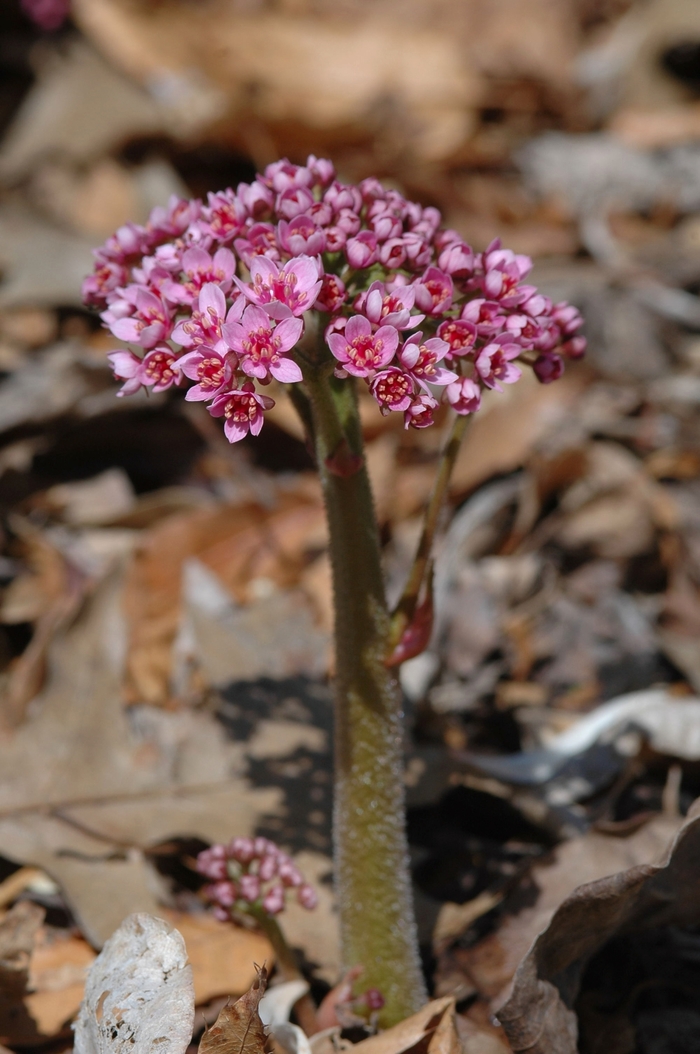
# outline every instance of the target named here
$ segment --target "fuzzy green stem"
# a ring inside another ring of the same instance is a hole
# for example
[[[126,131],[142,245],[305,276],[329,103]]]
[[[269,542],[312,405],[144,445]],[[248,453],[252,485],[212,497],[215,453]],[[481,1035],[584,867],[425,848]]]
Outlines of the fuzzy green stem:
[[[298,965],[294,952],[288,944],[281,928],[275,918],[271,917],[264,909],[249,905],[246,912],[255,919],[259,927],[268,938],[274,950],[278,967],[285,981],[298,980],[304,980]],[[307,994],[300,997],[294,1005],[294,1010],[300,1025],[307,1035],[312,1035],[319,1030],[316,1015],[316,1008],[310,996]]]
[[[395,677],[384,664],[389,632],[389,619],[383,585],[378,531],[369,480],[364,462],[361,430],[354,386],[349,380],[338,383],[321,367],[306,373],[305,387],[312,407],[315,445],[328,520],[335,603],[336,692],[334,828],[336,888],[340,917],[342,953],[346,967],[363,965],[362,988],[377,987],[386,1000],[379,1022],[388,1027],[416,1011],[426,999],[417,945],[405,828],[401,694]]]
[[[394,650],[412,619],[417,607],[421,591],[428,575],[431,562],[434,539],[448,489],[451,476],[463,438],[471,421],[471,417],[464,415],[456,415],[452,429],[441,455],[437,474],[429,502],[425,512],[422,530],[415,557],[401,597],[397,604],[391,617],[388,655]]]

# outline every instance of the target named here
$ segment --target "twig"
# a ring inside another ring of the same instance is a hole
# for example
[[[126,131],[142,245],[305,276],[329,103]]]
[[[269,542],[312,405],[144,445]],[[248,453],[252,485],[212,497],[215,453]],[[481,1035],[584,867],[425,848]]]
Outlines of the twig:
[[[416,554],[401,597],[392,613],[389,655],[393,652],[414,616],[429,567],[435,535],[452,473],[462,441],[472,418],[466,415],[456,415],[450,435],[442,452],[436,480],[425,512],[422,531]]]

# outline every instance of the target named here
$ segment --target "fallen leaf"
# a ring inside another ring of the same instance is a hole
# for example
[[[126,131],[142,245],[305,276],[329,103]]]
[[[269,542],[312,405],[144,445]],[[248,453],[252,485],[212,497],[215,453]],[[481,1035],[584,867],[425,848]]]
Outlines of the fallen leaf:
[[[84,994],[86,973],[95,959],[95,953],[86,941],[70,933],[53,928],[43,927],[38,934],[31,960],[28,986],[30,992],[25,998],[25,1005],[36,1022],[39,1032],[45,1036],[54,1036],[74,1017],[80,1006]]]
[[[325,520],[320,498],[310,501],[306,495],[280,493],[276,507],[267,509],[255,504],[195,510],[170,517],[143,534],[127,576],[124,602],[130,631],[127,690],[131,702],[165,703],[170,697],[170,681],[173,659],[173,646],[181,623],[183,566],[195,557],[218,578],[229,595],[229,606],[233,614],[233,598],[241,604],[254,599],[255,582],[272,586],[289,587],[298,581],[307,561],[305,554],[325,544]],[[244,627],[219,628],[207,624],[202,633],[206,641],[212,633],[212,657],[218,653],[214,641],[223,632],[222,646],[218,649],[229,669],[212,671],[217,681],[256,676],[244,660],[240,669],[232,658],[238,633],[246,634]],[[258,661],[269,662],[262,639],[258,646],[249,638],[242,648]],[[265,614],[259,620],[258,631],[263,631],[269,620]],[[233,618],[245,624],[244,611]],[[197,615],[206,621],[206,613],[200,610]],[[254,625],[247,632],[256,633]]]
[[[536,903],[513,914],[504,914],[502,923],[496,932],[458,954],[461,968],[482,995],[494,1006],[502,1005],[507,995],[515,971],[539,932],[546,928],[559,906],[582,883],[593,882],[656,859],[683,823],[682,817],[660,814],[625,839],[590,830],[583,836],[573,838],[559,846],[551,857],[535,863],[530,876],[539,891]]]
[[[515,975],[512,994],[498,1014],[515,1052],[526,1051],[530,1054],[577,1054],[577,1017],[572,1008],[586,964],[597,951],[617,933],[666,926],[686,927],[697,926],[700,921],[700,905],[695,878],[700,866],[700,817],[691,815],[670,845],[668,829],[661,862],[656,862],[661,852],[609,876],[579,887],[561,903],[548,925],[540,933]]]
[[[184,1054],[191,1040],[194,1023],[194,989],[183,938],[162,919],[143,913],[129,916],[108,941],[90,969],[86,983],[85,996],[75,1027],[75,1054],[105,1054],[109,1051],[129,1051],[133,1054],[148,1054],[155,1048],[167,1054]]]
[[[47,156],[67,156],[74,162],[85,164],[119,146],[131,136],[157,134],[163,130],[163,115],[156,102],[142,89],[112,67],[83,40],[74,40],[66,51],[49,53],[46,57],[36,82],[26,97],[5,137],[0,154],[0,180],[15,181],[31,174]]]
[[[131,511],[135,503],[135,494],[128,476],[121,468],[112,468],[89,480],[55,485],[44,493],[44,501],[61,516],[66,523],[75,526],[90,526],[108,523],[120,519]]]
[[[451,996],[431,1001],[415,1014],[391,1028],[358,1043],[352,1049],[361,1054],[400,1054],[413,1048],[419,1044],[432,1054],[455,1054],[459,1049],[459,1042],[456,1033],[454,1017],[454,1001]]]
[[[258,932],[220,921],[208,914],[189,914],[164,908],[159,913],[183,936],[193,977],[195,1004],[200,1005],[208,1003],[215,997],[237,995],[246,991],[256,979],[255,962],[265,962],[271,967],[274,962],[274,952],[267,938]]]
[[[545,386],[539,384],[533,376],[525,375],[517,386],[512,386],[507,393],[491,393],[479,415],[475,419],[460,450],[451,480],[450,489],[453,494],[462,494],[473,489],[494,475],[511,472],[526,462],[536,444],[565,420],[583,388],[583,379],[579,374],[569,373],[555,385]]]
[[[252,983],[248,991],[233,1004],[227,1004],[221,1011],[214,1025],[204,1033],[198,1048],[199,1054],[265,1054],[266,1037],[264,1028],[258,1012],[258,1007],[267,983],[267,969],[263,966],[257,968],[257,978]]]
[[[215,717],[187,710],[172,713],[140,711],[138,723],[128,720],[120,690],[123,661],[119,577],[115,574],[102,583],[73,624],[60,633],[50,649],[47,682],[28,721],[0,743],[0,842],[5,856],[18,863],[39,866],[58,883],[84,935],[97,948],[133,910],[158,911],[156,877],[146,857],[146,848],[186,832],[215,843],[228,841],[233,834],[252,835],[261,815],[276,814],[282,794],[275,788],[254,789],[245,779],[245,746],[228,741]]]

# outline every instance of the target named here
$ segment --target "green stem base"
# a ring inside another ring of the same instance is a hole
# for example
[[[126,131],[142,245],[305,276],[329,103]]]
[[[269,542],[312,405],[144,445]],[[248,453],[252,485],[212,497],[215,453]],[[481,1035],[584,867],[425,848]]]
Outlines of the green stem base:
[[[389,641],[390,621],[384,594],[378,533],[369,480],[363,459],[362,438],[354,388],[349,380],[338,383],[320,371],[308,371],[305,386],[312,408],[316,451],[328,520],[335,601],[336,685],[335,773],[334,827],[336,886],[340,918],[342,951],[345,967],[364,966],[358,989],[377,987],[385,999],[379,1022],[385,1028],[414,1013],[427,999],[421,971],[413,909],[405,825],[401,696],[396,676],[384,664]]]

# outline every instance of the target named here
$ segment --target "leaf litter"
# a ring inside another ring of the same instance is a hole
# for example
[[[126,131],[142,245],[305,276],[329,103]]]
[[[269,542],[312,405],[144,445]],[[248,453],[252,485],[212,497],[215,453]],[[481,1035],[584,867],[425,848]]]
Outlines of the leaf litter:
[[[69,35],[49,42],[9,13],[17,63],[1,91],[0,498],[3,513],[0,561],[0,877],[1,925],[36,907],[10,986],[26,1040],[9,1030],[0,1042],[38,1047],[51,1037],[64,1044],[91,957],[134,911],[159,916],[182,933],[193,970],[196,1005],[212,1023],[219,998],[243,993],[254,979],[253,962],[274,958],[256,933],[218,924],[204,912],[192,858],[205,844],[258,832],[291,848],[322,898],[316,917],[289,910],[288,931],[317,1000],[341,977],[330,877],[331,719],[330,579],[319,492],[290,406],[280,399],[261,446],[230,450],[193,406],[162,396],[128,408],[115,401],[103,337],[79,307],[78,285],[103,226],[140,218],[179,187],[198,195],[250,176],[253,166],[283,154],[330,153],[349,179],[378,172],[442,212],[479,249],[498,234],[536,259],[536,282],[555,299],[571,298],[585,313],[592,354],[557,386],[520,385],[486,404],[459,456],[436,567],[435,629],[428,650],[401,669],[409,716],[406,779],[419,923],[436,1002],[404,1032],[364,1039],[392,1054],[405,1050],[503,1052],[509,1040],[491,1016],[513,988],[503,1016],[513,1049],[652,1052],[693,1042],[693,1007],[672,1008],[674,994],[699,984],[690,966],[697,919],[672,885],[660,924],[649,901],[635,894],[635,936],[612,923],[577,945],[574,900],[586,921],[600,896],[614,907],[634,885],[664,853],[697,796],[700,593],[700,495],[697,108],[678,46],[698,40],[697,12],[684,3],[505,3],[497,16],[487,4],[403,4],[397,53],[395,0],[384,0],[371,15],[354,2],[212,5],[197,17],[175,0],[143,10],[125,0],[77,0]],[[367,416],[368,462],[377,493],[389,589],[399,592],[438,455],[434,435],[401,435],[390,420]],[[336,1033],[309,1040],[314,1054],[344,1049]],[[260,61],[262,37],[279,51],[279,62]],[[287,1051],[302,1054],[303,1042],[288,1022]],[[402,69],[366,57],[402,53]],[[693,836],[690,821],[663,873]],[[563,953],[576,991],[556,973]],[[634,986],[668,995],[641,1003]],[[420,84],[404,73],[419,52]]]

